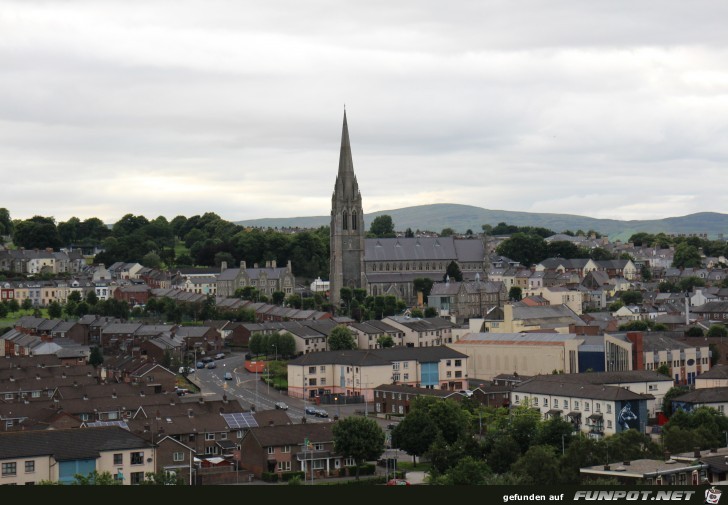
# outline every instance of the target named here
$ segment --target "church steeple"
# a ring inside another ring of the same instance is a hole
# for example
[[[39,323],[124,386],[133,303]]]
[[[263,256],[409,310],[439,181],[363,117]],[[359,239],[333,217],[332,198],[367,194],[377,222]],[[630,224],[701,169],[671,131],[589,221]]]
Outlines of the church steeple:
[[[330,235],[330,299],[335,309],[338,308],[340,289],[344,287],[356,288],[364,287],[366,282],[364,272],[364,240],[365,236],[362,200],[354,170],[349,136],[346,109],[344,113],[341,140],[339,164],[332,200]]]

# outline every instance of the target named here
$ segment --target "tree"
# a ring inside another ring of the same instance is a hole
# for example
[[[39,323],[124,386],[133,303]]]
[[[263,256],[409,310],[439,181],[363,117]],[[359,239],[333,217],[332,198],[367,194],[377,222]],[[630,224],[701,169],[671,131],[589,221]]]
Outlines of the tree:
[[[471,456],[466,456],[459,460],[456,465],[451,468],[443,475],[432,484],[438,485],[486,485],[488,476],[493,473],[486,462],[476,459]]]
[[[703,337],[704,335],[704,331],[701,327],[697,326],[692,326],[687,330],[686,335],[689,337]]]
[[[548,244],[546,250],[547,257],[555,257],[567,259],[576,258],[580,256],[580,252],[578,246],[572,242],[566,241],[553,241]]]
[[[442,279],[445,280],[448,276],[451,281],[452,280],[462,283],[463,277],[462,273],[458,264],[453,260],[448,265],[446,271],[445,277]]]
[[[413,281],[413,286],[416,292],[422,293],[423,297],[423,303],[426,303],[434,282],[432,279],[424,277],[426,278],[415,278]]]
[[[531,484],[544,485],[551,485],[560,480],[560,467],[559,460],[553,447],[544,445],[533,445],[511,466],[511,471],[515,474],[530,480]]]
[[[0,319],[6,318],[8,314],[8,308],[6,303],[5,302],[1,302],[3,303],[0,303]]]
[[[95,470],[87,475],[75,474],[72,485],[122,485],[122,480],[115,480],[111,473],[107,471],[101,472]]]
[[[521,233],[517,233],[499,244],[496,249],[497,254],[507,257],[518,262],[527,267],[546,258],[546,242],[540,236]]]
[[[724,338],[728,336],[728,331],[724,325],[720,324],[712,324],[708,330],[706,336],[710,338]]]
[[[67,296],[67,301],[72,302],[70,301],[78,303],[81,302],[82,298],[81,293],[78,291],[73,291]]]
[[[5,208],[0,208],[0,236],[9,236],[13,234],[13,230],[14,226],[12,221],[10,215],[9,211]]]
[[[437,315],[437,309],[434,307],[426,307],[424,313],[424,317],[427,318],[436,317]]]
[[[657,368],[656,372],[665,376],[670,377],[670,370],[669,366],[665,363],[663,363]]]
[[[91,347],[89,358],[89,362],[92,366],[97,367],[102,364],[104,360],[102,352],[98,346]]]
[[[277,336],[277,352],[279,356],[285,356],[287,357],[295,355],[296,351],[296,344],[295,339],[291,333],[286,332]]]
[[[394,226],[391,216],[386,214],[384,214],[374,218],[370,225],[369,233],[375,237],[380,238],[388,238],[395,237]]]
[[[48,314],[51,319],[57,319],[62,316],[63,310],[60,303],[54,300],[49,304],[48,309]]]
[[[96,295],[95,291],[89,291],[86,296],[85,300],[89,305],[93,306],[97,304],[99,300],[97,295]]]
[[[425,410],[421,409],[419,410],[415,409],[408,413],[405,417],[392,431],[392,446],[405,451],[413,457],[413,462],[416,466],[416,458],[425,454],[438,435],[438,427]]]
[[[405,231],[405,238],[414,238],[414,233],[411,228],[408,227]]]
[[[357,464],[356,471],[356,479],[359,480],[359,467],[367,461],[377,459],[384,451],[385,434],[374,419],[355,416],[350,416],[335,423],[332,430],[335,451],[339,454],[353,458]]]
[[[701,255],[697,247],[688,244],[686,241],[677,245],[674,253],[672,266],[675,268],[699,268],[702,263]]]
[[[158,269],[161,264],[161,257],[157,253],[153,252],[149,252],[143,256],[140,262],[143,266],[154,269]]]
[[[328,346],[330,351],[355,349],[358,348],[354,337],[354,333],[346,325],[340,325],[331,330],[328,339]]]
[[[21,304],[22,309],[28,311],[26,310],[30,310],[33,306],[33,303],[31,299],[29,298],[24,298]]]
[[[652,272],[648,265],[647,264],[643,264],[640,269],[641,275],[642,280],[648,282],[652,280]]]
[[[663,412],[669,417],[673,414],[672,399],[676,397],[686,393],[690,390],[688,386],[674,386],[668,390],[665,394],[663,398]]]
[[[381,348],[387,348],[392,347],[394,346],[394,342],[391,336],[389,335],[382,335],[377,339],[377,343],[380,349]]]
[[[14,313],[19,311],[20,307],[20,305],[18,301],[14,298],[7,302],[7,304],[9,312]]]
[[[508,296],[510,300],[516,301],[520,301],[522,298],[522,290],[520,287],[516,286],[512,286],[509,290]]]
[[[443,229],[440,234],[441,237],[449,237],[454,235],[455,234],[455,230],[453,228],[447,227]]]
[[[284,301],[286,297],[285,293],[281,291],[274,291],[271,296],[273,304],[277,305],[281,305]]]
[[[35,216],[30,219],[16,222],[14,226],[13,241],[17,246],[27,249],[37,249],[52,248],[56,249],[62,245],[55,221],[52,217]]]
[[[627,290],[629,291],[624,291],[620,293],[620,298],[624,305],[637,305],[642,303],[643,297],[641,292],[637,291],[633,291]]]

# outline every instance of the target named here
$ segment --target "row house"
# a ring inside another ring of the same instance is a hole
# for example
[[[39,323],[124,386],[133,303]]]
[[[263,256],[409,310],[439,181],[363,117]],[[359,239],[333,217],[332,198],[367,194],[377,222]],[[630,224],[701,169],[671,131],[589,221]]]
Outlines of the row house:
[[[375,349],[380,348],[379,342],[380,338],[390,337],[396,346],[403,346],[404,332],[387,324],[380,321],[365,321],[361,323],[354,323],[349,328],[356,333],[357,349]]]
[[[49,248],[42,250],[37,249],[29,250],[21,248],[16,250],[0,249],[0,271],[33,275],[42,274],[79,273],[84,263],[82,255],[76,251],[55,251]]]
[[[88,347],[65,338],[45,339],[37,335],[26,334],[14,328],[9,330],[0,337],[0,356],[10,357],[13,356],[23,356],[46,355],[52,354],[71,360],[86,358],[90,355],[90,351]]]
[[[284,474],[292,472],[304,472],[305,481],[346,475],[346,469],[357,465],[353,457],[337,454],[334,444],[333,423],[306,423],[283,426],[265,426],[253,428],[246,432],[241,445],[241,465],[251,471],[255,477],[259,478],[268,473],[275,473],[280,477]]]
[[[265,267],[261,267],[256,263],[252,268],[248,268],[245,261],[241,261],[239,268],[227,268],[227,263],[223,262],[221,266],[221,271],[217,278],[217,291],[221,297],[233,297],[237,290],[249,286],[254,288],[262,294],[269,296],[276,292],[283,292],[287,296],[293,294],[296,284],[295,276],[293,274],[290,259],[285,267],[278,267],[276,261],[266,261]]]
[[[648,419],[647,401],[655,399],[652,395],[635,393],[623,387],[582,384],[544,380],[538,376],[512,389],[511,395],[511,405],[515,407],[522,406],[538,409],[544,419],[561,418],[571,423],[575,431],[582,431],[592,438],[598,439],[632,429],[644,434]]]
[[[432,389],[394,384],[383,384],[374,388],[374,411],[378,414],[401,417],[405,416],[409,413],[411,405],[415,398],[422,397],[429,397],[441,399],[451,399],[456,401],[460,401],[465,397],[462,392],[445,389]]]
[[[0,485],[31,485],[46,481],[68,484],[74,483],[76,474],[86,476],[95,472],[112,474],[116,480],[125,485],[137,485],[143,483],[147,474],[154,473],[155,445],[121,427],[109,427],[6,433],[0,435],[0,464],[2,468],[0,475]]]
[[[164,272],[160,270],[146,267],[143,267],[137,274],[139,280],[143,282],[152,289],[169,289],[171,286],[171,274],[168,272]]]
[[[708,321],[723,322],[728,321],[728,301],[716,301],[712,302],[708,302],[700,306],[690,308],[691,313],[701,317],[703,319]]]
[[[145,305],[150,297],[151,289],[150,287],[144,284],[133,284],[129,285],[119,286],[113,293],[113,298],[116,300],[127,302],[131,308],[137,305]]]
[[[404,336],[402,340],[403,345],[409,347],[427,347],[445,345],[453,342],[452,329],[458,326],[448,320],[439,317],[427,318],[413,318],[406,316],[388,316],[381,321],[403,332]]]
[[[139,278],[139,273],[144,267],[138,263],[132,263],[116,262],[107,269],[112,279],[121,280],[130,280]]]
[[[463,390],[467,384],[468,355],[445,346],[435,347],[397,347],[369,350],[328,351],[306,354],[288,362],[288,373],[289,395],[298,398],[312,398],[335,395],[362,396],[370,402],[373,398],[373,388],[381,384],[401,384],[436,389]]]

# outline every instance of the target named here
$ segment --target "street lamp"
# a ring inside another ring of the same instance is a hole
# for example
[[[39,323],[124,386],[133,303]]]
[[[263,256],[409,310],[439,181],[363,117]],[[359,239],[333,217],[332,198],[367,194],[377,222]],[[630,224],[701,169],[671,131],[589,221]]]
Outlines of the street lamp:
[[[334,395],[334,400],[337,406],[337,419],[341,418],[340,417],[340,411],[339,398],[337,394],[335,397]]]

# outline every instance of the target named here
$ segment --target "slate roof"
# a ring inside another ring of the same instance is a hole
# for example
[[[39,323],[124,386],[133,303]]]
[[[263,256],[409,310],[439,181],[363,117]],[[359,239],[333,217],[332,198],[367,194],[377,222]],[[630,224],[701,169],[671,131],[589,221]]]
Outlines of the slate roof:
[[[308,423],[304,424],[294,424],[282,426],[265,426],[252,428],[246,433],[245,437],[252,437],[259,442],[260,447],[283,446],[287,445],[294,446],[303,445],[305,439],[308,439],[312,444],[333,442],[333,429],[334,423]]]
[[[114,426],[110,427],[84,428],[83,429],[27,431],[0,433],[0,459],[6,459],[51,456],[58,461],[93,458],[97,458],[101,452],[120,450],[142,449],[153,447],[150,443],[122,428]]]
[[[544,381],[561,382],[565,381],[584,384],[605,385],[625,384],[639,382],[672,382],[671,378],[663,375],[655,371],[641,370],[632,370],[628,371],[583,372],[578,373],[551,375],[541,375],[533,377]]]
[[[717,364],[707,371],[697,376],[696,379],[728,379],[728,365],[721,364]]]
[[[539,376],[513,387],[513,392],[565,396],[575,398],[586,398],[609,401],[624,400],[643,400],[654,399],[654,396],[635,393],[619,386],[608,386],[544,380]]]
[[[513,343],[524,343],[528,342],[537,343],[559,343],[567,341],[582,340],[582,337],[572,334],[527,332],[523,333],[503,333],[484,332],[480,333],[468,333],[462,336],[455,344],[483,344],[492,342]]]
[[[728,387],[719,387],[717,388],[704,388],[696,389],[685,394],[673,398],[672,401],[675,402],[694,403],[698,404],[705,403],[719,403],[728,402]]]
[[[395,347],[383,349],[361,350],[328,351],[305,354],[289,362],[289,364],[298,366],[332,364],[344,364],[366,366],[387,365],[394,361],[415,360],[421,362],[432,362],[450,358],[450,359],[467,358],[467,355],[445,346],[435,346],[431,347]]]

